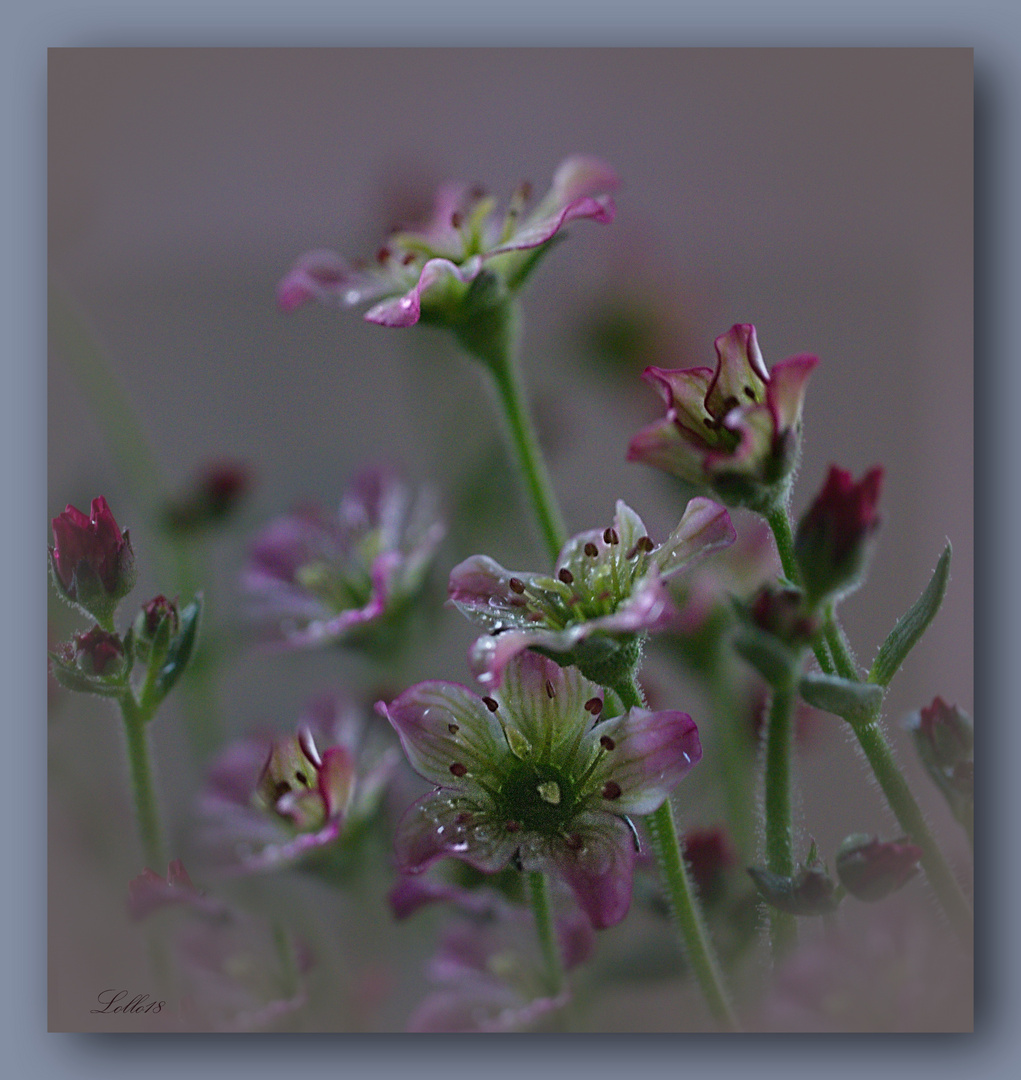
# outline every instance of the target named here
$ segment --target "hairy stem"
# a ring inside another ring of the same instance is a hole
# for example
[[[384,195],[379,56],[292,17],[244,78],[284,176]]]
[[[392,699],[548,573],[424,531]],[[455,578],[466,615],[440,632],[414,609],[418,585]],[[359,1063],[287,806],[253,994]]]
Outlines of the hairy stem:
[[[162,866],[164,859],[164,849],[150,761],[146,726],[151,717],[139,707],[132,696],[128,693],[120,702],[126,737],[132,791],[135,808],[136,823],[146,863],[158,871]]]
[[[550,909],[546,879],[541,871],[531,871],[528,876],[529,894],[537,932],[546,969],[549,993],[555,998],[563,989],[564,975],[562,960]]]

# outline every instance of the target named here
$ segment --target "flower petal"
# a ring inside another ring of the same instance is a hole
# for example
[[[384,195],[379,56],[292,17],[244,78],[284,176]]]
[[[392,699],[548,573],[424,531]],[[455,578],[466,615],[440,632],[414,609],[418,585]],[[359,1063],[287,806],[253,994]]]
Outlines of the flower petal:
[[[757,342],[755,327],[750,324],[735,324],[729,331],[716,339],[715,344],[718,361],[715,374],[705,396],[705,407],[715,417],[720,418],[735,405],[745,406],[764,402],[766,387],[770,379]]]
[[[437,791],[424,796],[409,807],[398,824],[394,840],[394,850],[399,868],[403,873],[418,874],[442,857],[454,857],[466,862],[483,872],[491,873],[503,868],[512,856],[517,846],[515,835],[493,827],[480,815],[474,814],[470,801]]]
[[[800,354],[778,363],[772,370],[770,384],[767,391],[767,401],[773,414],[777,432],[789,430],[796,427],[801,417],[807,379],[819,362],[818,357],[810,354]]]
[[[636,708],[623,715],[596,725],[590,736],[606,750],[595,776],[605,792],[605,785],[612,782],[614,794],[612,801],[602,797],[603,808],[614,813],[648,814],[659,808],[672,789],[701,760],[702,750],[696,725],[688,714],[677,711],[652,712]]]
[[[707,498],[697,497],[689,501],[680,522],[665,542],[653,553],[651,561],[656,565],[664,578],[673,577],[697,558],[733,544],[737,534],[725,507]]]
[[[422,682],[409,689],[388,705],[382,701],[377,704],[376,709],[388,719],[398,734],[412,768],[427,780],[441,787],[471,790],[474,775],[490,773],[494,764],[504,760],[509,752],[501,726],[481,699],[461,685],[438,681]]]
[[[691,483],[701,484],[704,478],[703,467],[706,448],[695,444],[691,439],[684,436],[676,423],[669,419],[660,419],[639,430],[630,442],[626,457],[627,461],[640,462],[665,471]]]
[[[428,260],[423,267],[417,283],[403,295],[384,300],[367,311],[364,317],[367,321],[390,327],[405,327],[413,325],[420,320],[422,302],[428,292],[441,290],[445,285],[453,284],[468,285],[478,274],[482,263],[477,259],[469,259],[462,267],[444,258],[434,258]]]
[[[526,604],[510,585],[511,580],[529,584],[535,574],[508,571],[488,556],[476,555],[465,560],[453,569],[450,575],[448,590],[449,601],[472,622],[490,631],[511,627],[528,628],[533,626],[528,617],[529,613]]]
[[[566,879],[582,909],[598,930],[617,924],[625,917],[630,907],[636,851],[631,831],[621,819],[611,814],[593,812],[580,815],[575,822],[576,835],[581,841],[581,847],[575,851],[560,840],[549,854],[557,870]]]

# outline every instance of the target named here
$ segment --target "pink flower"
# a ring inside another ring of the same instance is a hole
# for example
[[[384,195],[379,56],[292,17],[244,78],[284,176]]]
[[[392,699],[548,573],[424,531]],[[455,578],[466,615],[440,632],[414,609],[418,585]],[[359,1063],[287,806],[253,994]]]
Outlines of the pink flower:
[[[901,888],[918,873],[923,850],[904,837],[894,841],[881,842],[878,838],[856,833],[843,841],[836,855],[836,869],[841,884],[857,899],[872,902],[880,900]]]
[[[577,664],[588,677],[610,686],[620,677],[615,668],[630,671],[638,634],[667,627],[676,616],[665,583],[701,556],[731,543],[736,535],[726,509],[707,499],[699,498],[690,501],[678,526],[663,544],[657,546],[649,537],[640,516],[619,500],[612,526],[580,533],[565,544],[551,575],[508,571],[487,556],[473,556],[452,570],[449,586],[449,600],[471,621],[489,631],[473,647],[472,664],[483,684],[498,686],[507,662],[530,647],[554,655],[560,664]]]
[[[429,978],[437,987],[413,1012],[407,1028],[413,1032],[504,1032],[531,1029],[568,1003],[569,993],[566,989],[554,997],[549,994],[542,960],[529,910],[509,903],[492,890],[482,889],[470,892],[462,890],[454,899],[459,912],[453,924],[448,928],[429,966]],[[592,926],[567,896],[557,889],[551,898],[563,966],[567,971],[589,957],[593,943]]]
[[[883,476],[882,468],[873,468],[856,484],[850,472],[831,466],[824,487],[799,522],[795,538],[794,549],[806,592],[811,602],[850,591],[860,580],[868,553],[869,541],[881,522],[876,511]]]
[[[660,391],[667,406],[666,416],[641,430],[628,446],[628,460],[645,462],[699,486],[709,487],[729,505],[742,505],[758,511],[766,510],[784,496],[800,452],[801,413],[807,379],[819,358],[804,353],[777,364],[770,373],[766,370],[752,324],[738,324],[716,339],[717,367],[679,370],[647,368],[643,377]]]
[[[121,532],[104,497],[92,499],[90,517],[69,504],[63,512],[52,520],[54,544],[50,551],[50,564],[54,579],[62,595],[102,623],[111,617],[118,601],[130,591],[135,581],[134,559],[128,532]]]
[[[617,186],[617,177],[605,164],[593,158],[578,156],[565,159],[555,174],[551,189],[530,215],[522,215],[529,191],[525,185],[517,191],[504,217],[494,215],[495,199],[465,186],[451,183],[440,188],[431,220],[421,229],[394,233],[380,250],[372,267],[351,265],[331,251],[317,250],[303,255],[280,283],[277,294],[279,306],[288,313],[312,298],[331,306],[352,307],[376,300],[364,318],[384,326],[403,327],[422,321],[451,325],[458,322],[475,299],[476,283],[485,271],[500,298],[516,290],[563,227],[572,221],[585,218],[610,223],[616,210],[607,191]]]
[[[317,853],[341,840],[347,828],[373,814],[399,757],[395,747],[384,750],[364,739],[364,717],[335,697],[325,696],[310,702],[295,735],[275,738],[249,738],[230,745],[212,766],[209,783],[199,802],[205,822],[204,839],[206,847],[231,873],[247,873],[279,869]]]
[[[169,906],[184,905],[212,916],[220,915],[228,909],[221,902],[208,898],[195,887],[181,860],[176,859],[170,862],[165,879],[148,867],[129,883],[128,913],[133,920],[141,920],[156,911]]]
[[[696,726],[686,713],[635,709],[612,719],[602,721],[603,691],[580,674],[529,651],[508,664],[500,690],[482,699],[463,686],[442,682],[423,682],[376,708],[395,727],[413,769],[437,788],[413,805],[401,821],[394,844],[399,866],[405,873],[419,873],[441,857],[456,857],[489,874],[512,862],[525,869],[551,868],[567,882],[584,912],[599,929],[623,920],[630,905],[636,849],[635,834],[626,814],[651,814],[702,756]]]
[[[305,647],[364,640],[419,590],[445,528],[435,517],[431,501],[423,495],[413,506],[409,490],[393,475],[381,470],[368,470],[359,475],[333,515],[314,506],[274,519],[254,540],[242,581],[243,589],[254,599],[256,615],[273,619],[288,646]]]

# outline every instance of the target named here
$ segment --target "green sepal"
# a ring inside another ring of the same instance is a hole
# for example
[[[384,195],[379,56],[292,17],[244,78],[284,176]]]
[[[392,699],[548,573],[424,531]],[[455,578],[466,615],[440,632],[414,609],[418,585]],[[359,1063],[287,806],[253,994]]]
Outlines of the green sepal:
[[[814,860],[802,865],[796,877],[781,875],[760,867],[748,867],[747,871],[762,899],[775,908],[786,913],[799,916],[818,916],[828,914],[837,909],[845,894],[845,890],[834,883],[823,865]]]
[[[178,632],[169,642],[163,663],[142,703],[146,708],[154,710],[169,693],[184,672],[193,654],[199,628],[203,599],[200,592],[192,602],[180,612],[180,624]],[[164,619],[153,642],[153,661],[161,634],[170,621]]]
[[[798,656],[776,637],[752,625],[743,625],[738,629],[733,642],[735,651],[758,671],[771,686],[776,686],[789,681],[791,671],[795,669],[798,663]]]
[[[802,678],[798,687],[801,697],[812,706],[841,717],[853,726],[873,721],[878,714],[884,695],[884,689],[874,684],[860,683],[837,676],[814,672],[808,672]]]
[[[939,610],[947,587],[952,550],[948,541],[939,559],[928,585],[913,606],[902,616],[880,648],[868,677],[868,682],[882,686],[887,686]]]

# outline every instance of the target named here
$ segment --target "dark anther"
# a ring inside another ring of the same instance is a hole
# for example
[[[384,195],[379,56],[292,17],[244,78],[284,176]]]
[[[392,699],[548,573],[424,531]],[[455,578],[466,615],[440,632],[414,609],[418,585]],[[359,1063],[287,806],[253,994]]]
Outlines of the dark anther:
[[[603,536],[604,542],[611,545],[615,545],[619,543],[619,538],[616,532],[612,527],[609,527],[604,530]]]
[[[448,726],[448,730],[452,735],[457,733],[459,726],[455,723],[449,723]]]
[[[384,264],[391,258],[391,250],[385,246],[378,249],[376,257],[379,263]]]
[[[640,538],[637,542],[636,547],[651,553],[655,547],[654,542],[647,535]]]
[[[522,827],[520,823],[516,821],[510,820],[505,823],[505,828],[506,832],[513,833],[520,831]]]
[[[298,781],[304,786],[308,786],[308,781],[307,777],[304,772],[300,771],[295,771],[295,776]]]
[[[552,699],[555,697],[555,691],[553,685],[550,680],[547,679],[545,685],[546,692],[549,698]]]
[[[537,611],[533,611],[528,614],[529,621],[536,622],[541,622],[545,621],[545,617],[542,613]]]
[[[577,852],[581,850],[583,846],[583,840],[581,835],[575,832],[564,836],[564,843],[568,850]]]
[[[454,229],[459,229],[463,222],[463,215],[459,212],[454,211],[451,216],[451,224]]]
[[[601,746],[608,751],[611,751],[615,749],[615,741],[610,736],[605,735],[601,736],[599,741]]]
[[[754,401],[755,399],[755,394],[751,387],[746,386],[743,388],[746,396],[750,399]]]
[[[621,796],[622,790],[617,782],[610,780],[605,783],[601,793],[603,798],[607,800],[615,800]]]
[[[450,765],[450,771],[454,776],[459,778],[465,776],[468,770],[465,765],[459,762],[455,762]],[[605,788],[604,790],[604,796],[605,794]]]
[[[598,556],[598,548],[593,542],[587,542],[584,546],[584,552],[587,556],[594,557]]]
[[[525,592],[525,586],[523,582],[516,578],[512,577],[509,581],[509,586],[512,592],[520,595]]]
[[[601,712],[603,705],[602,699],[598,697],[591,697],[584,705],[585,710],[596,716]]]
[[[488,696],[483,696],[482,701],[491,712],[496,712],[499,706],[496,700]]]
[[[407,266],[414,262],[416,258],[415,252],[408,251],[403,257],[401,261],[403,266]]]
[[[558,574],[559,579],[564,583],[569,585],[573,583],[574,579],[573,574],[565,567],[560,570]]]

